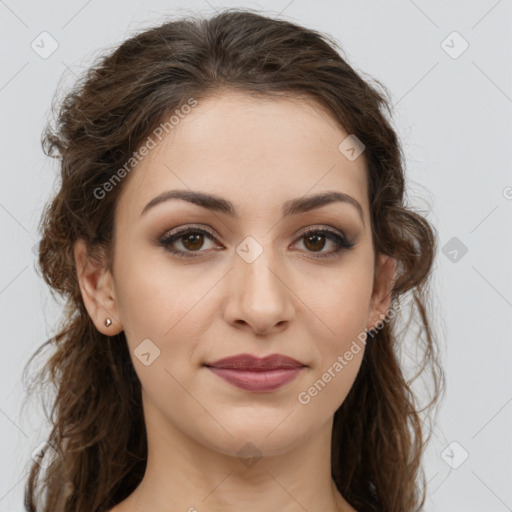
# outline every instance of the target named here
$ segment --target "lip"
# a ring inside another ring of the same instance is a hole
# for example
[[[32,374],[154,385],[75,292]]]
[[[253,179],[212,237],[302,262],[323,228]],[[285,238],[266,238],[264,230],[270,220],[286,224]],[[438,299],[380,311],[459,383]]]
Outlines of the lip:
[[[212,363],[206,363],[204,366],[217,375],[233,385],[244,390],[255,392],[265,392],[272,391],[281,387],[296,378],[306,365],[290,357],[279,354],[274,354],[261,358],[256,357],[249,354],[241,354],[219,360]]]

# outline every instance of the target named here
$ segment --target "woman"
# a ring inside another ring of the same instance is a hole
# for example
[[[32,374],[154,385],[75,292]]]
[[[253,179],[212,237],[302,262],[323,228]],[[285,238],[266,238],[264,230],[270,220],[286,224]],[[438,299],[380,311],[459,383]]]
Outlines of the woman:
[[[62,102],[55,127],[50,125],[44,135],[45,152],[61,158],[61,185],[42,217],[39,262],[45,282],[67,299],[67,316],[57,335],[43,344],[55,350],[40,376],[57,386],[47,453],[54,456],[42,475],[40,463],[33,463],[26,489],[26,511],[186,511],[419,511],[425,500],[424,478],[419,482],[422,455],[428,438],[420,417],[420,407],[400,364],[397,323],[407,302],[422,324],[417,343],[424,351],[419,374],[427,370],[433,390],[431,408],[441,394],[443,379],[427,308],[427,287],[436,248],[436,232],[426,219],[406,206],[403,156],[396,134],[382,111],[389,105],[377,88],[362,79],[336,51],[336,42],[314,31],[250,11],[227,10],[208,20],[190,19],[168,22],[130,38],[96,63]]]

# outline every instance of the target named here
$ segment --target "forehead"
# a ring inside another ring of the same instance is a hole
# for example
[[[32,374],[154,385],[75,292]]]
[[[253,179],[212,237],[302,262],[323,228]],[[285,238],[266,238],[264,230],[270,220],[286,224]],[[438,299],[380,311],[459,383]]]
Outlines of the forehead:
[[[164,191],[174,189],[188,189],[215,194],[233,202],[238,210],[253,213],[280,207],[288,199],[329,190],[335,190],[354,196],[367,211],[367,173],[364,153],[352,162],[339,149],[340,143],[349,135],[321,105],[309,99],[293,97],[256,97],[240,92],[229,92],[199,101],[195,107],[175,118],[179,121],[160,142],[155,138],[156,144],[130,173],[119,200],[118,211],[136,217],[150,200]]]

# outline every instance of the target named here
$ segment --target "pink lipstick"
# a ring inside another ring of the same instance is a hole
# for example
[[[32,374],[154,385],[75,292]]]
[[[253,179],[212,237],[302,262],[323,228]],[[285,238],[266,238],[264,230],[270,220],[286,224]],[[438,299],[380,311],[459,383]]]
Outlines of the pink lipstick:
[[[301,371],[307,366],[292,358],[279,354],[274,354],[261,358],[256,357],[249,354],[242,354],[226,358],[210,363],[204,365],[217,375],[233,385],[244,390],[255,392],[265,392],[272,391],[281,387],[296,378]]]

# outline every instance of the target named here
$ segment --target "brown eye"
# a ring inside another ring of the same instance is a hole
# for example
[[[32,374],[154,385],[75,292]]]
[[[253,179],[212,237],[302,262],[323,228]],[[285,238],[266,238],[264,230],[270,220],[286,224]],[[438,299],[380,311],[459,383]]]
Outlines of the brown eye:
[[[314,253],[314,258],[335,258],[345,249],[349,250],[355,246],[355,242],[350,242],[342,235],[328,229],[310,229],[301,235],[300,240],[302,240],[307,252]],[[334,249],[327,251],[323,250],[328,242],[334,245]]]
[[[168,252],[181,257],[195,257],[195,253],[199,254],[207,251],[203,250],[206,241],[214,242],[214,238],[212,234],[203,229],[191,227],[188,227],[161,238],[158,243],[165,248]]]
[[[325,235],[313,234],[309,234],[304,237],[305,242],[304,243],[306,247],[310,250],[315,252],[320,251],[324,248],[326,240]]]
[[[181,239],[182,241],[182,245],[188,250],[194,251],[200,249],[204,242],[204,235],[201,233],[189,233],[191,234],[182,235]]]

